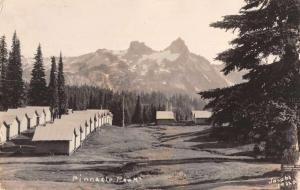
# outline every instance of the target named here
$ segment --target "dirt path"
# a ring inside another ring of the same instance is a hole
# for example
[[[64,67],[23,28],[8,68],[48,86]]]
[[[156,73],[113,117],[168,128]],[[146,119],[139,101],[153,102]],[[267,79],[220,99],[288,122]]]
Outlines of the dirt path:
[[[214,189],[222,190],[230,189],[277,189],[276,185],[268,185],[269,178],[275,175],[273,171],[279,169],[279,165],[260,162],[250,157],[244,156],[232,156],[232,154],[243,151],[250,147],[244,146],[226,147],[210,140],[207,136],[208,126],[193,126],[189,127],[175,126],[156,126],[139,128],[135,127],[123,128],[113,126],[103,128],[100,133],[96,133],[72,156],[5,158],[0,158],[0,178],[2,182],[2,188],[9,189],[48,189],[52,188],[61,189],[100,189]],[[121,177],[127,179],[125,183],[118,184],[114,181],[109,183],[92,181],[82,182],[84,178],[93,179]],[[74,180],[75,178],[82,179],[82,181]],[[44,188],[39,188],[40,184]]]

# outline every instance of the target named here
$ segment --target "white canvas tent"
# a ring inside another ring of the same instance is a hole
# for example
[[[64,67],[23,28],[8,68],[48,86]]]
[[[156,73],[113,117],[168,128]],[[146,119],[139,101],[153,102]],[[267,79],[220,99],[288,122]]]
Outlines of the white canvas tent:
[[[6,112],[0,112],[0,142],[1,144],[5,142],[18,135],[19,128],[19,124],[16,118],[16,116]]]
[[[26,107],[22,108],[18,108],[18,110],[20,110],[24,111],[26,116],[30,123],[29,122],[29,127],[32,128],[38,126],[39,122],[39,115],[37,113],[36,109],[32,107]]]
[[[30,123],[27,117],[26,116],[26,112],[25,110],[15,109],[9,109],[8,108],[7,113],[11,113],[9,114],[16,116],[17,120],[19,123],[19,134],[24,131],[25,131],[30,128]]]
[[[44,106],[29,106],[24,108],[32,109],[36,110],[38,115],[39,115],[40,119],[40,123],[41,125],[45,125],[47,123],[51,122],[51,114],[50,107]]]

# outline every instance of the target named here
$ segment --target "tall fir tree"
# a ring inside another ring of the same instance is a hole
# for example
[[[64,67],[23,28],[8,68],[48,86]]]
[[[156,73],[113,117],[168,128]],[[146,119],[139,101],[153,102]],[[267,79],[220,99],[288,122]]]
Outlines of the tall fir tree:
[[[58,110],[59,99],[58,98],[58,81],[57,77],[58,77],[56,65],[56,61],[55,57],[51,57],[51,65],[50,78],[48,88],[48,93],[49,101],[48,103],[50,107],[52,114],[53,114],[52,119],[54,120],[56,117]]]
[[[135,109],[134,113],[132,117],[132,123],[139,124],[141,124],[143,121],[142,108],[140,96],[138,96],[136,103]]]
[[[6,90],[7,94],[6,99],[8,109],[9,108],[16,108],[22,106],[24,103],[25,98],[24,95],[24,82],[22,78],[23,71],[22,68],[21,56],[20,41],[17,36],[16,31],[13,36],[11,48],[11,51],[9,52],[9,56],[7,68],[6,73]]]
[[[150,112],[151,111],[147,108],[149,107],[143,106],[143,123],[145,124],[149,123],[150,118],[149,120],[150,116],[149,118]]]
[[[156,121],[156,117],[157,107],[153,104],[151,104],[151,113],[150,122],[154,123]]]
[[[63,66],[63,62],[62,53],[60,53],[59,61],[58,66],[58,96],[59,102],[58,106],[59,112],[60,117],[61,115],[66,113],[67,111],[67,99],[65,89],[65,82]]]
[[[295,164],[298,159],[298,147],[297,126],[299,126],[299,119],[298,108],[300,97],[300,77],[299,50],[298,46],[299,42],[299,10],[300,4],[299,0],[245,0],[245,4],[237,15],[229,15],[224,17],[224,20],[212,24],[213,27],[221,28],[227,30],[232,30],[237,32],[237,38],[231,41],[232,48],[219,54],[216,59],[225,63],[224,74],[228,74],[235,70],[244,70],[248,72],[243,76],[247,82],[223,89],[217,89],[200,93],[203,98],[210,99],[209,104],[205,107],[213,110],[212,120],[217,124],[221,125],[225,123],[229,123],[234,126],[238,126],[242,123],[248,123],[251,127],[253,132],[258,132],[260,140],[267,141],[266,151],[272,158],[281,159],[282,163],[289,164]],[[274,144],[274,140],[280,142]]]
[[[35,60],[31,74],[31,78],[29,86],[28,97],[29,104],[33,106],[43,106],[47,105],[48,102],[47,97],[47,86],[45,76],[45,71],[43,63],[43,58],[42,54],[41,45],[39,44],[37,51],[34,58]]]
[[[8,54],[6,41],[5,36],[2,36],[0,39],[0,111],[3,111],[7,109],[6,96],[7,91],[6,88],[6,72],[8,60]]]

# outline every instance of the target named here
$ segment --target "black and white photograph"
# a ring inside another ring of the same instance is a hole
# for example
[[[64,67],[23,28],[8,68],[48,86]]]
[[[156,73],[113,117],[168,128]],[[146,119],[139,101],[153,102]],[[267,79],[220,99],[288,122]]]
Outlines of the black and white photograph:
[[[300,190],[300,156],[299,152],[300,132],[300,0],[0,0],[0,190],[207,190]]]

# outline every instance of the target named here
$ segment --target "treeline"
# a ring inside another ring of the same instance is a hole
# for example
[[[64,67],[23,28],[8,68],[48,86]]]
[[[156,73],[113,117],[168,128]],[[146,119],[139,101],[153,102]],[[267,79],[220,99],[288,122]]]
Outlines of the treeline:
[[[178,121],[186,120],[190,119],[192,109],[203,109],[204,103],[199,99],[189,97],[191,96],[185,95],[177,94],[170,97],[158,92],[145,93],[129,92],[115,92],[97,87],[85,86],[66,86],[66,92],[69,105],[69,108],[76,110],[93,109],[110,109],[114,115],[113,124],[121,126],[123,121],[123,101],[124,103],[124,113],[125,125],[134,124],[146,124],[155,122],[156,116],[156,111],[162,111],[169,110],[174,112]]]
[[[14,32],[12,40],[11,49],[8,50],[5,36],[0,37],[0,110],[4,111],[10,108],[18,108],[26,105],[37,106],[50,106],[53,112],[55,117],[67,112],[67,101],[65,91],[65,83],[63,69],[63,63],[62,54],[60,54],[58,61],[58,71],[56,68],[56,57],[51,57],[52,64],[51,68],[50,83],[47,85],[42,52],[40,43],[34,56],[34,63],[29,84],[26,84],[23,80],[22,76],[23,74],[21,56],[21,47],[19,39],[16,32]]]
[[[123,125],[123,114],[125,119],[124,124],[128,125],[133,123],[138,124],[145,124],[155,122],[156,116],[156,111],[166,111],[164,110],[174,111],[177,120],[180,121],[190,119],[192,109],[200,109],[204,107],[203,102],[199,99],[192,98],[187,95],[179,95],[167,96],[162,93],[156,92],[148,93],[126,92],[114,92],[110,90],[97,87],[87,86],[65,86],[65,80],[63,68],[63,60],[61,52],[59,57],[51,57],[51,68],[49,81],[48,85],[46,78],[41,45],[38,45],[34,58],[33,68],[31,74],[31,79],[28,84],[23,81],[22,76],[23,75],[22,68],[20,41],[15,31],[13,37],[10,51],[7,47],[5,36],[2,36],[0,40],[0,111],[4,111],[10,108],[16,108],[28,105],[35,106],[50,106],[53,115],[53,119],[66,113],[68,108],[76,110],[95,109],[109,109],[114,115],[114,125]]]

